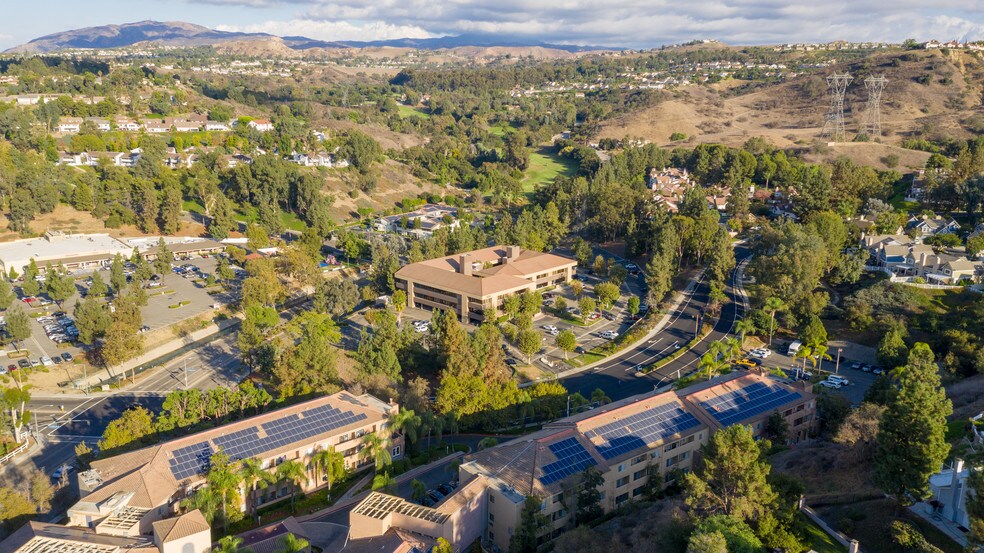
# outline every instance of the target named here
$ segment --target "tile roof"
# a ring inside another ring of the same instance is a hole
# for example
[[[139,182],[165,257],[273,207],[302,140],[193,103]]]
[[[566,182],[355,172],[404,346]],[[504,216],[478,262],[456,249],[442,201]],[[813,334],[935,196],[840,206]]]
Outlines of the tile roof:
[[[88,528],[73,527],[34,521],[30,521],[0,543],[0,553],[159,553],[157,547],[145,536],[134,537],[101,535]]]
[[[315,443],[387,418],[389,405],[369,395],[355,396],[347,392],[332,394],[201,432],[181,437],[161,444],[92,462],[92,468],[98,471],[104,483],[76,504],[78,508],[88,509],[122,491],[134,493],[129,506],[152,508],[162,504],[184,485],[198,481],[201,477],[196,474],[179,478],[171,468],[177,452],[185,448],[207,444],[213,452],[220,449],[215,440],[243,430],[255,429],[265,424],[294,424],[307,412],[328,406],[365,416],[356,421],[298,441],[284,443],[261,453],[266,458],[295,449],[300,445]]]
[[[154,532],[160,539],[161,543],[166,543],[177,540],[196,534],[203,532],[210,532],[210,527],[200,510],[196,509],[174,518],[153,522],[153,528]]]

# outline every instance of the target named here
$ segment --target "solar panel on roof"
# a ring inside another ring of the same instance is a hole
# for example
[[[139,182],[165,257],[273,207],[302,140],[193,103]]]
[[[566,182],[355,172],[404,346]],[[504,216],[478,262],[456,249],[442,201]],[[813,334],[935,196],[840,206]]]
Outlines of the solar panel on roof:
[[[363,413],[355,413],[351,411],[342,411],[332,405],[324,405],[297,414],[293,414],[249,428],[216,437],[211,440],[227,454],[233,461],[246,458],[251,458],[286,445],[303,441],[369,418]],[[170,462],[172,474],[179,480],[207,472],[209,458],[214,452],[206,441],[198,444],[175,450],[174,457]],[[193,455],[189,456],[189,451],[203,451],[208,450],[203,466]],[[266,436],[260,438],[261,428]]]
[[[584,470],[589,467],[598,464],[585,448],[574,438],[567,438],[547,446],[558,460],[543,466],[543,474],[540,478],[542,485],[548,485]]]
[[[592,439],[601,438],[602,442],[595,445],[596,450],[607,460],[611,459],[698,426],[699,422],[695,417],[681,408],[676,404],[670,403],[641,412],[586,432],[586,436]]]
[[[725,426],[734,424],[772,410],[802,397],[798,392],[788,390],[778,386],[771,386],[758,382],[698,403],[706,410],[720,423]]]

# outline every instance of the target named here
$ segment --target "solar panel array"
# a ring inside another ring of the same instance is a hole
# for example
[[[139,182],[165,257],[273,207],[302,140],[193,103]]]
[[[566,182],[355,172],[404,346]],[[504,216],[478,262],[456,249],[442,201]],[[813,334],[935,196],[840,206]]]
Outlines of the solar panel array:
[[[584,470],[589,467],[598,464],[585,448],[574,438],[566,438],[549,446],[550,451],[556,456],[558,460],[543,466],[543,476],[539,479],[543,485],[548,485]]]
[[[585,436],[591,439],[600,455],[608,460],[695,427],[700,424],[696,418],[676,404],[671,403],[644,411],[585,432]],[[599,444],[597,438],[603,440]]]
[[[207,442],[204,442],[178,449],[173,452],[173,457],[169,459],[170,469],[172,473],[177,480],[181,480],[199,474],[204,474],[209,470],[211,456],[215,453]]]
[[[355,413],[351,411],[343,411],[330,405],[324,405],[296,414],[292,414],[266,423],[213,438],[212,442],[219,447],[233,460],[256,457],[261,454],[290,444],[297,443],[368,418],[364,413]],[[207,441],[174,451],[175,458],[170,460],[172,473],[178,480],[207,472],[209,459],[214,452]],[[208,451],[204,463],[189,458],[185,450],[196,452]],[[260,436],[261,427],[266,436]]]
[[[719,422],[725,426],[737,423],[765,412],[771,411],[780,406],[803,397],[799,393],[777,386],[771,386],[757,382],[750,385],[701,402],[700,405],[712,415]]]

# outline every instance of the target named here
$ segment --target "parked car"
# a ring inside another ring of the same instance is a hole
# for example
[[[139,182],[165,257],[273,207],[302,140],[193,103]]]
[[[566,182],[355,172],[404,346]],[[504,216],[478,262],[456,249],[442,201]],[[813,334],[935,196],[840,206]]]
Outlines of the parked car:
[[[52,472],[51,479],[56,482],[60,481],[66,476],[74,472],[75,468],[71,465],[62,465]]]
[[[844,386],[850,385],[850,381],[847,379],[838,375],[830,375],[827,377],[827,381],[835,382]]]
[[[830,380],[824,380],[819,383],[819,385],[827,388],[834,389],[838,389],[842,387],[842,385],[838,383],[829,381]]]
[[[850,368],[854,370],[861,370],[862,366],[863,366],[861,362],[855,362],[851,364]]]
[[[44,356],[40,358],[40,363],[44,366],[52,366],[53,362],[51,358],[47,356]]]
[[[754,364],[750,359],[741,359],[737,361],[734,364],[741,367],[750,368],[757,366],[755,362]]]
[[[50,359],[56,365],[58,365],[62,363],[63,361],[61,357],[60,356],[56,356]]]
[[[547,324],[549,325],[543,325],[543,329],[549,333],[553,334],[555,332],[553,331],[558,331],[557,327],[554,325]]]
[[[872,373],[877,375],[881,375],[885,373],[885,370],[880,367],[875,367],[872,371]]]
[[[64,361],[69,362],[73,361],[74,358],[71,353],[67,352],[62,352],[61,357]]]
[[[5,368],[1,366],[0,367],[0,375],[6,375],[10,371],[9,367]],[[16,365],[11,365],[15,368],[13,369],[16,369]]]
[[[30,362],[26,359],[20,359],[17,363],[20,368],[27,368],[31,366]]]
[[[750,355],[757,358],[765,359],[772,355],[772,350],[765,348],[758,348],[751,350]]]
[[[599,334],[600,337],[611,340],[616,338],[618,337],[618,333],[612,330],[608,330],[600,333]]]
[[[29,362],[31,367],[35,367],[40,366],[42,365],[41,361],[37,359],[30,359]]]

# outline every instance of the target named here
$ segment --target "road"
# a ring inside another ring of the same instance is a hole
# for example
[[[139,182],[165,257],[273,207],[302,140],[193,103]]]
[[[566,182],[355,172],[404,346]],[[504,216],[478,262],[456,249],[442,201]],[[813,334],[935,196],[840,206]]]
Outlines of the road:
[[[733,331],[735,322],[743,316],[745,307],[739,292],[741,272],[750,254],[745,248],[736,248],[737,267],[730,275],[726,293],[729,300],[722,308],[720,316],[711,332],[694,348],[656,371],[641,377],[636,375],[636,368],[649,365],[670,354],[691,341],[696,334],[698,321],[709,300],[710,287],[706,278],[701,278],[697,285],[672,314],[669,323],[650,340],[639,343],[634,347],[619,353],[585,372],[568,377],[562,380],[571,393],[577,392],[588,398],[595,389],[601,389],[613,401],[650,391],[695,369],[698,362],[710,343],[728,336]]]

